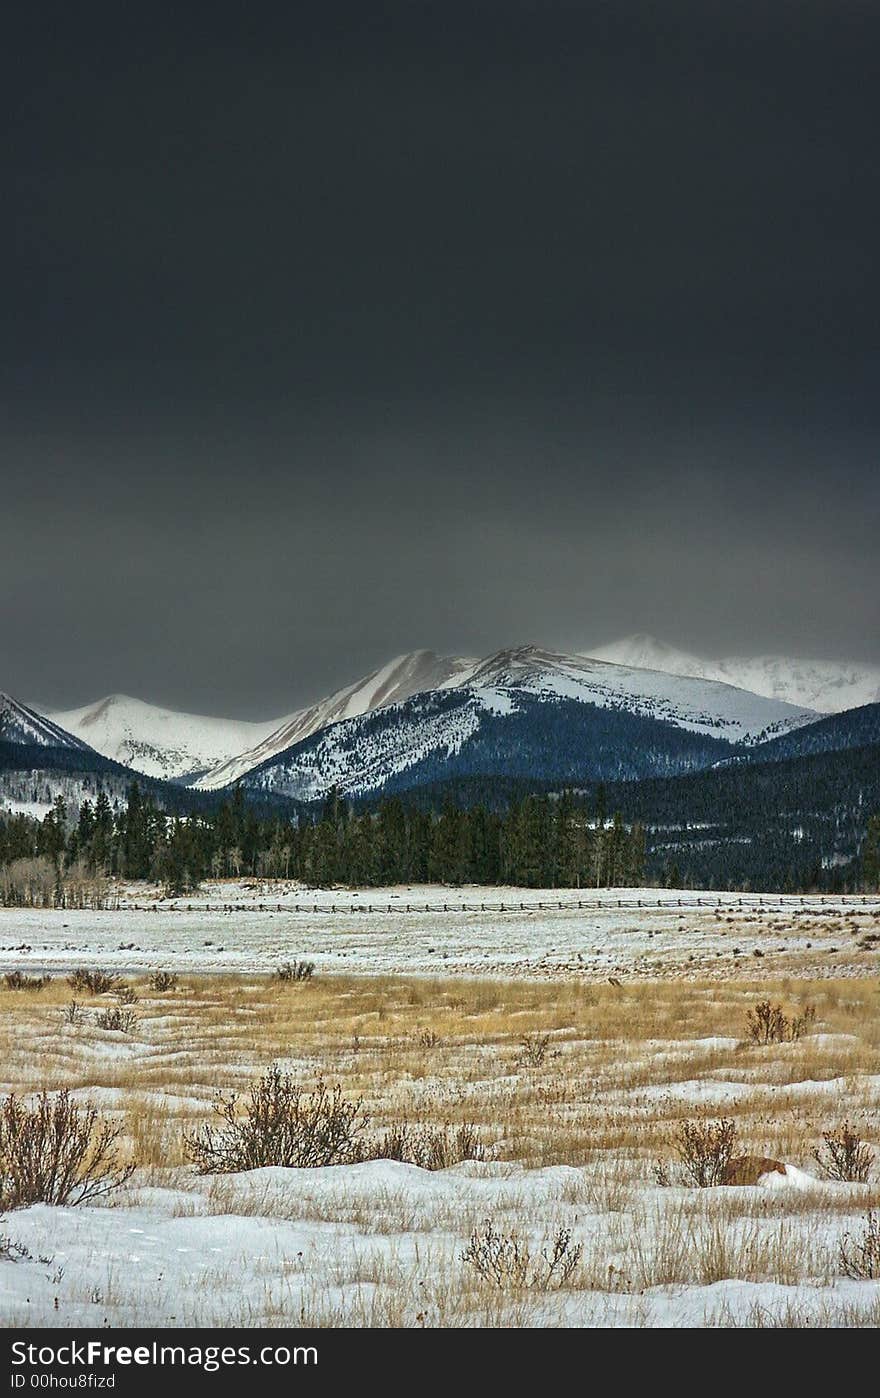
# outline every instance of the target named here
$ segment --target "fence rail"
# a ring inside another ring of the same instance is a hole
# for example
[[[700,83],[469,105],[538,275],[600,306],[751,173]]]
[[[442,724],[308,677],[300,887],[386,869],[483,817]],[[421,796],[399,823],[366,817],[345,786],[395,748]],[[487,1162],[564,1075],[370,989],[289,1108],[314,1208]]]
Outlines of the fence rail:
[[[822,908],[848,910],[862,908],[880,911],[880,900],[859,894],[834,897],[784,895],[786,902],[769,896],[744,896],[665,899],[604,897],[600,899],[526,900],[507,899],[501,902],[451,902],[423,903],[398,900],[393,902],[325,903],[204,903],[141,904],[128,902],[119,902],[113,910],[161,913],[251,913],[256,912],[348,916],[371,915],[467,913],[515,913],[535,911],[677,910],[756,910],[779,913],[811,913]]]

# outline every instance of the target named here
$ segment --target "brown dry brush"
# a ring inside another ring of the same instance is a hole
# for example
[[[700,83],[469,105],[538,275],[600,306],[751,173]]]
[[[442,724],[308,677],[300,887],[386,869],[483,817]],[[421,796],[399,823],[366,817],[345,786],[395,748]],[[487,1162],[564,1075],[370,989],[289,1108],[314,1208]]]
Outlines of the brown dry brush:
[[[159,970],[152,973],[149,979],[149,987],[153,992],[160,993],[164,993],[172,991],[176,989],[178,984],[178,975],[163,970]]]
[[[109,1193],[126,1182],[136,1166],[121,1159],[116,1146],[124,1124],[106,1121],[91,1104],[77,1104],[66,1088],[53,1096],[44,1091],[31,1106],[13,1093],[0,1105],[0,1208],[20,1208],[36,1202],[60,1205],[78,1205]]]
[[[475,1127],[469,1124],[430,1127],[426,1125],[412,1125],[404,1121],[392,1127],[370,1147],[370,1154],[373,1158],[393,1160],[413,1164],[427,1170],[439,1171],[466,1160],[484,1160],[486,1153]]]
[[[474,1229],[461,1257],[462,1261],[472,1267],[483,1280],[503,1290],[530,1289],[548,1290],[561,1288],[570,1281],[580,1261],[582,1244],[573,1244],[571,1230],[561,1227],[542,1248],[538,1257],[534,1257],[528,1245],[515,1232],[504,1233],[496,1229],[490,1218],[478,1229]]]
[[[121,979],[117,974],[102,971],[83,968],[77,968],[68,977],[68,981],[74,991],[85,992],[95,995],[107,994],[113,991],[118,991],[121,985]]]
[[[95,1014],[95,1025],[102,1030],[120,1032],[128,1034],[132,1033],[138,1022],[136,1014],[131,1010],[120,1005]]]
[[[716,1121],[684,1121],[680,1123],[673,1138],[673,1147],[681,1165],[681,1172],[686,1183],[701,1188],[717,1186],[723,1183],[725,1171],[733,1156],[736,1147],[737,1131],[734,1120],[722,1118]]]
[[[747,1027],[749,1038],[755,1043],[762,1045],[786,1042],[797,1042],[811,1029],[816,1017],[815,1006],[807,1006],[800,1015],[786,1016],[780,1004],[773,1005],[768,999],[759,1003],[747,1013]]]
[[[862,1234],[855,1238],[849,1233],[844,1234],[839,1247],[839,1254],[841,1270],[847,1277],[858,1280],[880,1280],[880,1218],[871,1211],[867,1214]]]
[[[239,1095],[219,1093],[212,1107],[222,1124],[217,1128],[208,1123],[183,1137],[187,1154],[200,1173],[231,1173],[272,1166],[303,1168],[353,1162],[362,1158],[357,1139],[366,1124],[360,1100],[347,1102],[338,1083],[331,1089],[320,1078],[310,1090],[295,1082],[275,1064],[249,1089],[243,1113],[239,1113]]]
[[[15,991],[21,990],[30,991],[40,991],[52,981],[50,975],[29,975],[17,970],[3,974],[3,980],[6,990]]]
[[[873,1150],[850,1126],[847,1121],[842,1126],[823,1133],[823,1144],[811,1153],[825,1176],[834,1181],[846,1183],[867,1183],[875,1157]]]
[[[516,1065],[520,1069],[535,1068],[543,1065],[548,1053],[551,1037],[549,1033],[527,1035],[521,1040]]]

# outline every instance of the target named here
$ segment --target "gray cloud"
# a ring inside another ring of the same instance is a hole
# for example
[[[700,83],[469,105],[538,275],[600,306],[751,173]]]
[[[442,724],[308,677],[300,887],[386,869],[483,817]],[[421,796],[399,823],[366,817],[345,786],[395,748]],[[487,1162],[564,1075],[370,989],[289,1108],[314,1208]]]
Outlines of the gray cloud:
[[[751,5],[581,6],[489,3],[464,7],[280,7],[262,23],[211,31],[88,29],[80,17],[48,35],[19,16],[6,82],[17,135],[2,157],[12,217],[2,234],[7,312],[0,327],[1,684],[29,699],[72,705],[113,689],[207,711],[272,716],[415,645],[471,653],[526,639],[582,647],[636,629],[711,651],[772,649],[880,660],[876,355],[878,186],[875,87],[866,77],[880,22],[861,5],[800,6],[794,27]]]

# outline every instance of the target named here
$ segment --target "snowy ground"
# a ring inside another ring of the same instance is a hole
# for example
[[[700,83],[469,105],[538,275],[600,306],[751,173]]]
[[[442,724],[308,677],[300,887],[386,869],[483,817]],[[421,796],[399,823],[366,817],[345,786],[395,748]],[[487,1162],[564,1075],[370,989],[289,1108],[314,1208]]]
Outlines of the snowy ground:
[[[8,1325],[533,1325],[880,1324],[880,1281],[849,1278],[842,1257],[880,1205],[880,982],[875,978],[777,980],[756,962],[764,981],[631,980],[623,985],[521,976],[508,981],[338,974],[291,986],[260,975],[183,975],[175,990],[156,995],[143,978],[133,980],[135,1024],[129,1034],[100,1030],[95,1016],[109,998],[84,996],[80,1018],[66,1022],[71,990],[60,975],[41,991],[0,990],[0,1089],[25,1093],[65,1086],[125,1125],[124,1147],[139,1164],[132,1181],[94,1207],[9,1210],[0,1229],[25,1253],[0,1259],[0,1315]],[[365,1107],[371,1141],[400,1122],[442,1130],[472,1124],[484,1156],[432,1171],[382,1158],[321,1169],[198,1175],[187,1157],[183,1136],[207,1118],[215,1089],[243,1089],[274,1060],[305,1085],[320,1073]],[[672,1142],[682,1120],[723,1115],[735,1121],[740,1149],[787,1162],[791,1172],[753,1187],[696,1189],[681,1182]],[[879,1156],[867,1184],[829,1184],[813,1156],[826,1130],[849,1120]],[[462,1254],[487,1223],[532,1255],[526,1283],[497,1285],[483,1278]],[[815,1006],[809,1033],[796,1042],[762,1046],[748,1041],[747,1013],[767,996],[793,1015]],[[559,1289],[541,1285],[540,1262],[561,1228],[583,1249],[572,1274]]]
[[[880,1284],[836,1276],[838,1239],[861,1224],[857,1188],[837,1189],[839,1212],[823,1215],[822,1185],[815,1185],[816,1212],[799,1199],[792,1214],[779,1190],[718,1190],[695,1212],[691,1195],[676,1189],[647,1189],[627,1208],[611,1213],[600,1204],[593,1172],[560,1165],[536,1171],[472,1163],[433,1173],[400,1162],[376,1161],[317,1170],[264,1169],[224,1180],[221,1213],[212,1188],[144,1191],[122,1207],[60,1210],[37,1205],[14,1216],[15,1237],[42,1261],[0,1263],[0,1299],[6,1324],[18,1326],[301,1324],[310,1325],[631,1325],[876,1324],[880,1319]],[[536,1257],[559,1227],[569,1227],[585,1250],[574,1284],[548,1292],[539,1287],[508,1291],[480,1282],[461,1258],[471,1230],[488,1218],[500,1229],[516,1230]],[[715,1276],[718,1268],[767,1272],[767,1277]],[[698,1277],[686,1280],[689,1263]]]
[[[757,969],[816,976],[875,973],[880,955],[870,937],[880,932],[880,899],[743,896],[650,889],[585,891],[415,887],[350,892],[306,890],[291,884],[227,881],[206,885],[190,899],[166,900],[145,885],[120,890],[118,907],[100,911],[0,909],[0,969],[67,969],[96,962],[131,973],[163,966],[189,971],[254,971],[300,955],[313,960],[320,972],[530,976],[681,975],[754,975]]]

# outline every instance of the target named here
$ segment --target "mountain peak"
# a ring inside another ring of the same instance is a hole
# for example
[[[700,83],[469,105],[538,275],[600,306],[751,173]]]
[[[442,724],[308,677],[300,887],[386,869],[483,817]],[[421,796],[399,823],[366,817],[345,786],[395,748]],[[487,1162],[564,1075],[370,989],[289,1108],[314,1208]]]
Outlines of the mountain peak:
[[[87,748],[84,742],[47,718],[41,715],[5,692],[0,692],[0,741],[21,745],[46,747]]]

